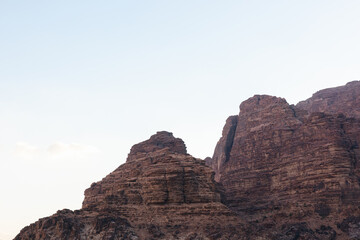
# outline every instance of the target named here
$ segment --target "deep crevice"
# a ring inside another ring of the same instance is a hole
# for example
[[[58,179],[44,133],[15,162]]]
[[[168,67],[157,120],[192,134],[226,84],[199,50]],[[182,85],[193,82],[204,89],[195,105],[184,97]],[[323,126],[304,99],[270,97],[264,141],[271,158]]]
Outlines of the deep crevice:
[[[230,158],[230,155],[234,141],[235,134],[237,126],[237,118],[235,118],[232,120],[232,124],[227,135],[226,141],[225,144],[224,153],[225,151],[225,162],[228,162]]]

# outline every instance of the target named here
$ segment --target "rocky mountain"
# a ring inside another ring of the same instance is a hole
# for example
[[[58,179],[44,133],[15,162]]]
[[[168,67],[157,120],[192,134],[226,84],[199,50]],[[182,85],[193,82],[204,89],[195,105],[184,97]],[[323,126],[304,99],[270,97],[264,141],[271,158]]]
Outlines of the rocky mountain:
[[[76,211],[62,210],[51,216],[42,219],[24,228],[15,239],[185,239],[189,240],[238,239],[272,239],[276,240],[305,239],[360,239],[360,82],[354,81],[344,86],[319,91],[310,98],[294,106],[287,103],[285,99],[266,95],[256,95],[241,103],[239,114],[228,118],[223,129],[222,136],[218,142],[212,158],[196,159],[187,153],[185,143],[168,132],[159,132],[148,139],[132,147],[126,162],[99,182],[93,184],[86,190],[82,208]]]
[[[133,146],[126,162],[99,182],[92,184],[90,188],[86,190],[82,209],[74,211],[66,210],[59,211],[52,216],[40,220],[23,229],[15,239],[17,240],[40,239],[150,239],[243,239],[241,219],[223,204],[222,188],[214,179],[214,175],[211,169],[205,165],[204,161],[193,157],[187,154],[184,142],[178,138],[174,138],[170,132],[158,132],[148,140]]]
[[[352,82],[343,87],[324,90],[317,93],[310,99],[293,106],[288,104],[285,99],[264,95],[257,95],[243,102],[240,106],[239,116],[232,116],[227,119],[222,136],[217,145],[212,159],[206,161],[216,172],[215,179],[222,183],[226,191],[227,205],[249,222],[255,223],[259,229],[258,233],[266,239],[298,239],[286,235],[295,231],[299,236],[304,235],[304,239],[360,239],[360,210],[360,167],[359,162],[360,120],[356,117],[360,108],[359,96],[360,82]]]
[[[338,113],[342,113],[349,117],[353,117],[360,118],[360,81],[352,81],[343,86],[321,90],[317,92],[310,98],[297,104],[297,107],[304,109],[310,112],[323,112],[335,114]]]

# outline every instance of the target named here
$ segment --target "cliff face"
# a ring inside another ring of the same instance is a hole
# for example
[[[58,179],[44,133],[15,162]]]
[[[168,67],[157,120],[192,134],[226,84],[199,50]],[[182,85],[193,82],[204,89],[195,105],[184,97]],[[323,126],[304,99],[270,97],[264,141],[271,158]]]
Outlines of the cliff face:
[[[212,170],[206,166],[204,160],[196,159],[186,153],[186,147],[182,140],[174,137],[169,132],[159,132],[148,140],[133,146],[126,162],[99,182],[92,184],[90,188],[86,190],[82,209],[77,211],[63,210],[50,217],[42,219],[35,223],[23,229],[15,239],[242,239],[242,225],[238,216],[227,208],[222,202],[222,190],[220,185],[214,181]]]
[[[360,118],[360,81],[352,81],[343,86],[321,90],[317,92],[310,98],[304,101],[299,102],[296,106],[300,108],[304,109],[310,112],[325,112],[334,114],[338,113],[342,113],[347,116],[350,117]]]
[[[230,116],[226,121],[226,123],[223,129],[222,136],[217,145],[216,146],[212,159],[208,159],[210,158],[205,159],[207,165],[211,166],[216,173],[215,178],[216,181],[219,181],[221,176],[220,172],[220,168],[229,160],[230,156],[230,154],[233,144],[234,137],[238,121],[238,116]]]
[[[304,239],[360,239],[360,100],[360,82],[352,82],[344,86],[320,91],[311,98],[294,106],[287,103],[285,99],[264,95],[256,95],[240,104],[240,115],[228,117],[221,136],[215,149],[213,157],[202,160],[190,156],[183,141],[167,132],[159,132],[148,139],[132,147],[126,162],[99,182],[93,184],[86,190],[82,209],[74,211],[62,210],[23,229],[15,239],[198,239],[272,239],[277,240]]]
[[[302,104],[291,106],[283,99],[264,95],[257,95],[240,104],[240,115],[228,118],[223,131],[223,135],[217,145],[210,165],[216,173],[215,179],[222,183],[225,189],[228,206],[250,222],[255,222],[260,229],[258,233],[266,238],[281,239],[288,230],[295,229],[303,234],[308,234],[304,239],[327,239],[325,235],[335,239],[349,239],[348,235],[337,226],[350,216],[359,216],[360,192],[359,152],[360,120],[342,115],[316,112],[310,114],[306,111],[300,108]],[[356,101],[351,104],[349,99],[347,114],[353,117],[360,108]],[[347,99],[351,94],[342,92],[335,94],[338,99]],[[343,105],[336,100],[330,101],[331,96],[325,101],[332,102],[331,108]],[[236,126],[235,134],[230,130],[232,126]],[[351,113],[351,108],[355,109],[355,113]],[[321,229],[326,230],[322,236]],[[231,141],[231,147],[227,144]]]
[[[174,138],[171,133],[165,132],[159,132],[148,140],[139,144],[133,146],[126,162],[113,172],[104,178],[101,182],[93,184],[90,188],[85,191],[85,198],[83,204],[83,208],[106,208],[110,207],[115,208],[120,204],[122,206],[132,204],[142,204],[146,205],[161,204],[206,203],[221,202],[221,195],[219,189],[216,188],[216,184],[212,178],[212,174],[211,169],[206,166],[204,161],[194,158],[186,153],[185,145],[181,139]]]

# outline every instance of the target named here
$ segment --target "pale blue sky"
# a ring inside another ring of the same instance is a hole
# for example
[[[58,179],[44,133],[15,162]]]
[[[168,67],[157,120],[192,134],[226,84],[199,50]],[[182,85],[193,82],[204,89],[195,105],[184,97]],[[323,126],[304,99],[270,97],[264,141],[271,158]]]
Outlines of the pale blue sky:
[[[359,1],[188,1],[0,1],[0,187],[2,192],[0,202],[0,234],[13,236],[24,226],[64,208],[80,209],[84,191],[92,182],[97,181],[124,162],[131,146],[160,130],[171,131],[186,142],[190,154],[201,158],[211,156],[227,116],[239,113],[239,103],[256,94],[269,94],[286,98],[291,104],[310,97],[315,91],[328,87],[333,87],[360,78],[360,34]]]

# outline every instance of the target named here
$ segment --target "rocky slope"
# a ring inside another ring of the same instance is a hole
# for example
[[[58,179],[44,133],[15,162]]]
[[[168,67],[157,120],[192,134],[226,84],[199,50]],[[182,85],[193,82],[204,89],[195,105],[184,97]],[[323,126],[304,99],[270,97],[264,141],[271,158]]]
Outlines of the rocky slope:
[[[63,210],[49,217],[41,219],[35,223],[23,229],[15,239],[135,239],[243,239],[241,219],[222,203],[222,187],[214,181],[212,170],[206,166],[204,161],[194,158],[187,154],[185,145],[181,139],[175,138],[169,132],[159,132],[148,140],[133,146],[126,162],[99,182],[92,184],[90,188],[86,190],[82,209],[77,211]]]
[[[309,113],[303,109],[304,103],[300,103],[296,106],[289,105],[284,99],[263,95],[257,95],[247,100],[240,105],[240,115],[228,118],[224,127],[223,134],[217,145],[212,159],[206,161],[216,172],[216,179],[225,186],[228,206],[249,221],[255,223],[259,229],[258,234],[266,239],[296,239],[295,235],[301,236],[305,239],[360,239],[359,217],[360,197],[359,147],[360,135],[360,120],[355,118],[348,118],[344,115],[336,113],[342,112],[350,116],[356,116],[360,106],[357,100],[352,101],[353,98],[358,99],[358,95],[353,94],[357,82],[338,88],[321,91],[312,98],[321,96],[322,100],[307,100],[308,106],[304,108],[315,112]],[[327,106],[316,109],[311,103],[315,101],[317,106]],[[336,108],[345,105],[347,106],[337,112]],[[318,109],[328,113],[316,112]],[[350,93],[343,89],[350,89]],[[341,227],[343,223],[347,227]]]

